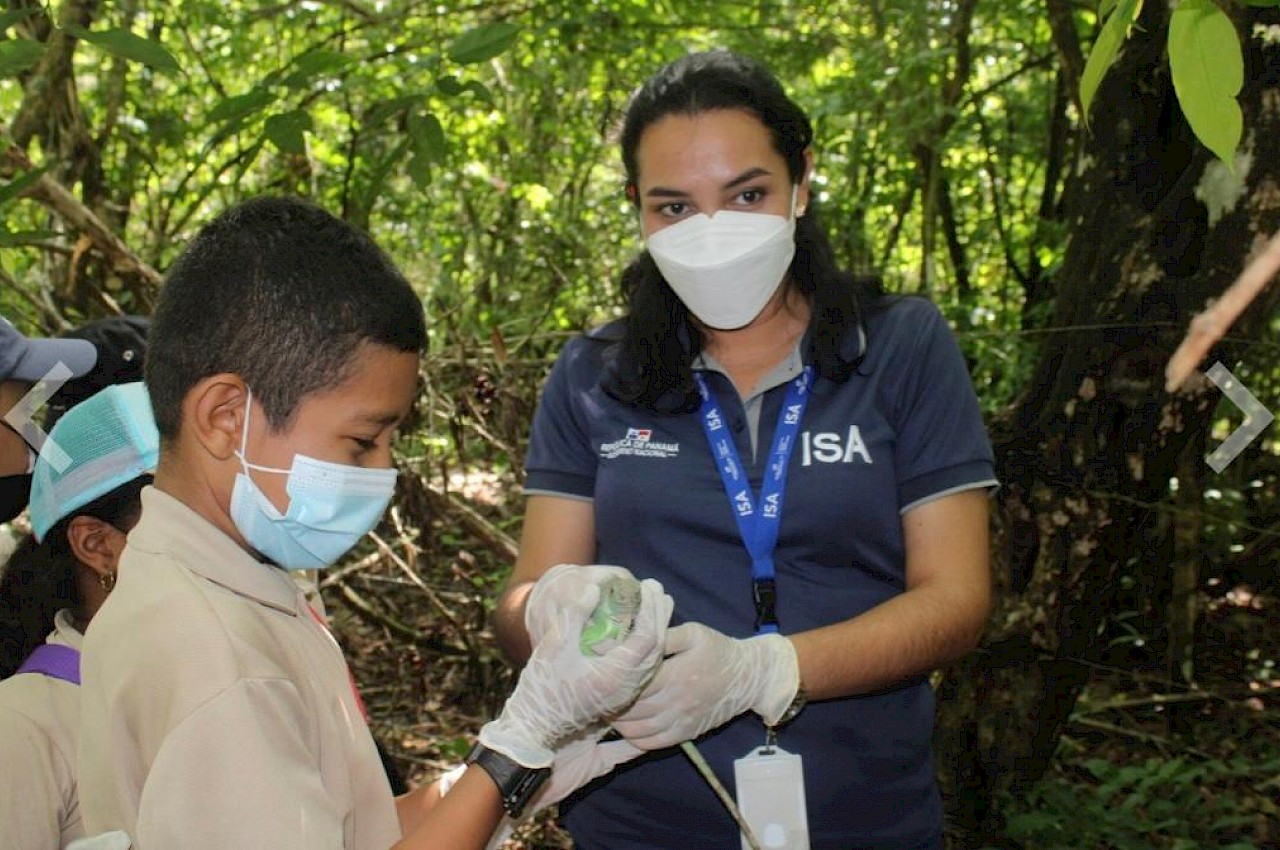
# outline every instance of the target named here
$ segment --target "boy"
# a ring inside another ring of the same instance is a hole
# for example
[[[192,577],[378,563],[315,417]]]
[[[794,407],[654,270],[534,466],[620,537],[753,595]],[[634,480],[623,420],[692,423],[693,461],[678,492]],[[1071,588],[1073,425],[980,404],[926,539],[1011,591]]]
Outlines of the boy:
[[[195,848],[346,849],[481,848],[504,810],[514,815],[552,763],[554,745],[631,701],[659,659],[671,601],[649,583],[636,627],[622,646],[596,659],[576,647],[582,625],[597,599],[600,568],[567,568],[540,607],[557,625],[536,651],[501,716],[482,729],[476,761],[444,797],[427,788],[393,799],[340,651],[283,570],[329,567],[377,522],[395,488],[390,441],[416,395],[418,358],[426,337],[421,306],[407,282],[367,236],[307,203],[286,199],[257,199],[227,212],[203,230],[170,272],[153,319],[145,371],[162,444],[154,485],[143,492],[143,517],[130,535],[116,587],[85,640],[82,677],[81,798],[87,834],[123,830],[141,850]]]

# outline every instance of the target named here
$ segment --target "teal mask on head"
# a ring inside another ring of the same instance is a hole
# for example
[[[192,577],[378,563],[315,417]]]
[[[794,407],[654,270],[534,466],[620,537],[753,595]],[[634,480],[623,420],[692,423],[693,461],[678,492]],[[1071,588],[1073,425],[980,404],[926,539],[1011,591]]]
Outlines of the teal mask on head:
[[[397,474],[396,469],[371,469],[323,461],[296,453],[289,469],[273,468],[249,463],[245,457],[249,417],[247,408],[241,446],[237,454],[243,469],[237,474],[231,498],[231,518],[244,539],[260,553],[282,567],[289,569],[316,569],[331,566],[377,524],[393,496]],[[286,491],[290,499],[287,511],[282,514],[259,489],[250,476],[249,469],[288,476]],[[246,405],[251,405],[251,391]]]

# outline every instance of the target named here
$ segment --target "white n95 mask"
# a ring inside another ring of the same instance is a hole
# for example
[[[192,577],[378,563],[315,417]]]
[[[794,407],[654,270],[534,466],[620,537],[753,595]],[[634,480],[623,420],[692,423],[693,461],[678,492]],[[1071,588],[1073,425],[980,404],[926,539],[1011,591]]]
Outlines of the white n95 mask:
[[[757,317],[781,284],[795,254],[795,206],[797,186],[793,186],[789,216],[721,210],[713,216],[700,213],[647,236],[646,247],[669,285],[689,310],[707,327],[729,331],[745,326]]]
[[[315,569],[331,566],[377,524],[393,495],[398,472],[394,469],[372,469],[323,461],[296,453],[288,470],[249,463],[245,457],[249,416],[247,411],[240,450],[236,453],[243,467],[234,482],[230,507],[231,519],[245,540],[260,553],[286,569]],[[287,511],[282,514],[252,480],[249,469],[288,475],[286,490],[290,500]]]

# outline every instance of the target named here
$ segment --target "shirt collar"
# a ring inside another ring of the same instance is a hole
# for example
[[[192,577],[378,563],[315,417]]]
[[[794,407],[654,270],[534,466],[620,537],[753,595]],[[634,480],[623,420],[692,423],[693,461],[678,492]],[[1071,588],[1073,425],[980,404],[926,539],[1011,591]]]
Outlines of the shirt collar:
[[[74,625],[71,609],[61,609],[55,614],[53,631],[46,642],[67,646],[78,651],[82,648],[83,635]]]
[[[789,354],[758,382],[750,398],[742,400],[744,403],[792,380],[798,376],[804,368],[805,362],[802,352],[807,350],[807,333],[804,338],[798,340]],[[721,364],[711,355],[705,351],[699,353],[692,362],[692,369],[718,372],[728,377],[728,374]]]
[[[129,546],[145,551],[165,554],[181,562],[186,568],[212,582],[242,596],[289,614],[296,615],[300,612],[299,591],[284,570],[256,560],[224,533],[185,504],[151,485],[141,492],[142,517],[129,535]]]

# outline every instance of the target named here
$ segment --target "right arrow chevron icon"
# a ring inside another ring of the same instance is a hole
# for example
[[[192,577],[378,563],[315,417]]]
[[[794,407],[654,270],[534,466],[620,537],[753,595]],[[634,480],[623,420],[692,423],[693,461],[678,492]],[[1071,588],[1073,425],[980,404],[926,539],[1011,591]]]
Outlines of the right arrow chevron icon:
[[[1217,473],[1221,473],[1274,419],[1273,414],[1250,392],[1240,382],[1221,362],[1217,362],[1204,374],[1221,392],[1244,412],[1245,420],[1215,450],[1206,456],[1206,461]]]

